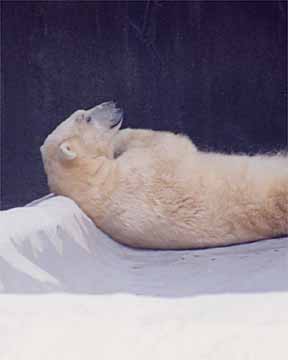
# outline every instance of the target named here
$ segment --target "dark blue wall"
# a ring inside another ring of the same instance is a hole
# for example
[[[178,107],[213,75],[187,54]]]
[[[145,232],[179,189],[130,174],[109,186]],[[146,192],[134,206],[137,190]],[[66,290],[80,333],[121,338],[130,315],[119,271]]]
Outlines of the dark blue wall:
[[[126,126],[169,130],[188,133],[200,148],[229,152],[246,152],[271,151],[284,148],[287,141],[287,1],[120,1],[49,1],[27,2],[1,1],[2,30],[1,125],[1,158],[2,208],[23,204],[48,192],[39,153],[39,148],[44,139],[53,128],[75,109],[90,107],[104,100],[115,99],[126,109]]]

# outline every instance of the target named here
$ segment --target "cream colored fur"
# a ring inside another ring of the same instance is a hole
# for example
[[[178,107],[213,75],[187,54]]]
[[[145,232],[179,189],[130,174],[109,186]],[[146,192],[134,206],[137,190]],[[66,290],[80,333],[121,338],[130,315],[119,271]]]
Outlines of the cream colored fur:
[[[93,113],[93,109],[74,113],[47,138],[41,150],[50,188],[53,192],[67,196],[75,200],[79,205],[101,229],[120,242],[134,247],[153,248],[192,248],[207,247],[247,242],[282,235],[288,233],[288,157],[283,155],[263,156],[228,155],[198,151],[194,144],[186,136],[165,132],[126,129],[118,131],[101,119],[101,109],[100,114],[94,111],[93,121],[88,123],[85,119]],[[77,154],[75,159],[65,159],[65,150],[68,145],[69,153]],[[64,159],[59,153],[60,147],[64,143]],[[109,103],[107,112],[118,110]]]

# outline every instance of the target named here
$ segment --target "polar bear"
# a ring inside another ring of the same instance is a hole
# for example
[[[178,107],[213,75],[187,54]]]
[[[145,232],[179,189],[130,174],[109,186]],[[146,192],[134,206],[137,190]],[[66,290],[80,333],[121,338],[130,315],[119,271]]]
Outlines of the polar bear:
[[[139,129],[128,129],[120,130],[123,115],[113,102],[106,102],[87,110],[79,110],[75,112],[56,128],[47,138],[41,148],[42,157],[50,188],[52,192],[72,198],[95,223],[101,229],[117,241],[130,246],[142,248],[173,249],[200,248],[248,242],[288,234],[288,157],[283,155],[265,156],[229,155],[199,151],[188,137],[174,133]]]

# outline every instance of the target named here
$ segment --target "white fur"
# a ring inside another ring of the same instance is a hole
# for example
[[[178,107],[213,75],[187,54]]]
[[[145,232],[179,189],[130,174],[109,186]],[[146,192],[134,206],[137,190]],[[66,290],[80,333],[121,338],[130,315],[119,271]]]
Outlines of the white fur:
[[[186,136],[165,132],[126,129],[119,131],[112,129],[100,118],[95,120],[95,124],[86,124],[84,120],[78,121],[79,113],[76,112],[58,127],[46,140],[41,150],[50,188],[55,193],[65,195],[75,200],[79,205],[101,229],[120,242],[136,247],[155,248],[198,248],[246,242],[288,234],[288,157],[283,155],[265,156],[228,155],[198,151],[194,144]],[[63,161],[56,155],[59,147],[64,141],[69,144],[69,149],[78,155],[73,161]]]

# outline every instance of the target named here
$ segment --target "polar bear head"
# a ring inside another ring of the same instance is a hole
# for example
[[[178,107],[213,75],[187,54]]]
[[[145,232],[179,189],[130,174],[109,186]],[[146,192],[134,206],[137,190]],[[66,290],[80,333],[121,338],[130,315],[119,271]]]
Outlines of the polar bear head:
[[[117,108],[115,103],[111,101],[96,106],[88,110],[78,110],[73,113],[64,121],[48,136],[43,144],[40,148],[44,165],[47,175],[60,169],[77,167],[81,162],[103,157],[113,159],[113,139],[121,126],[123,117],[123,113],[121,109]]]

